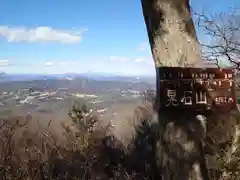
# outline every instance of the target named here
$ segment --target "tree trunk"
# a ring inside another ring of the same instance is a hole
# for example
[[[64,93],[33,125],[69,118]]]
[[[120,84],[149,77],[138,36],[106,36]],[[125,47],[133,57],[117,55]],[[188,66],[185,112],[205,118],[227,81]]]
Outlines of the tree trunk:
[[[188,0],[142,0],[142,8],[149,39],[154,61],[156,66],[192,66],[199,62],[201,58],[200,54],[200,50],[191,16],[189,3]]]
[[[190,11],[189,0],[141,0],[144,18],[146,24],[148,35],[153,57],[157,71],[159,66],[194,66],[201,61],[200,48],[197,39]],[[163,180],[184,180],[191,179],[202,180],[208,179],[208,174],[205,163],[202,143],[204,139],[205,132],[204,121],[199,121],[194,114],[175,114],[159,111],[159,78],[157,73],[157,94],[155,106],[155,109],[158,115],[158,119],[160,126],[158,133],[159,137],[157,141],[155,149],[156,153],[158,167],[160,171]]]

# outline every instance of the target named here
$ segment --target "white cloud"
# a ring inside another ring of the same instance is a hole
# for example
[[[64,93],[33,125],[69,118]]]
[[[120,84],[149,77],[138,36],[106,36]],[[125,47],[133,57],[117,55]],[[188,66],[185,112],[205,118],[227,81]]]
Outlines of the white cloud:
[[[17,27],[0,26],[0,36],[4,37],[10,42],[18,42],[22,41],[33,42],[44,42],[53,41],[68,44],[79,43],[82,39],[83,33],[87,31],[87,29],[85,29],[80,32],[72,32],[64,30],[56,29],[50,28],[52,27],[40,26],[35,28]]]
[[[110,58],[108,58],[112,61],[119,62],[129,63],[127,64],[131,63],[136,64],[141,64],[153,66],[154,64],[154,62],[152,58],[147,56],[145,57],[130,58],[126,57],[114,56],[110,56]]]
[[[70,66],[75,66],[80,65],[79,62],[75,61],[69,61],[65,60],[67,61],[48,61],[44,63],[44,66],[59,66],[63,67]]]
[[[137,58],[133,61],[139,63],[147,61],[146,60],[146,58]]]
[[[52,66],[53,64],[53,62],[49,62],[51,61],[47,62],[43,65],[48,66]]]
[[[148,49],[149,47],[149,43],[148,42],[144,42],[140,44],[139,43],[138,50],[140,51],[144,51]]]
[[[136,63],[140,63],[150,65],[154,65],[154,62],[152,58],[146,57],[141,57],[137,58],[133,61]]]
[[[128,60],[128,58],[116,56],[110,56],[110,60],[115,61],[119,61],[123,62]]]
[[[10,65],[9,60],[0,60],[0,67],[7,66],[9,66]]]

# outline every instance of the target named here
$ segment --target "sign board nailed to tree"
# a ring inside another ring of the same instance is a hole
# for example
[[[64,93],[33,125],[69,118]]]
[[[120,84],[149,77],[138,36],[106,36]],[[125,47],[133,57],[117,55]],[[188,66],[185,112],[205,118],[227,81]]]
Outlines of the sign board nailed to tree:
[[[162,109],[178,110],[183,109],[190,109],[196,111],[210,111],[214,108],[220,109],[226,111],[236,109],[236,102],[234,82],[234,74],[231,69],[211,68],[190,68],[168,67],[160,67],[158,70],[158,76],[160,76],[160,83],[159,81],[160,89],[160,104]]]

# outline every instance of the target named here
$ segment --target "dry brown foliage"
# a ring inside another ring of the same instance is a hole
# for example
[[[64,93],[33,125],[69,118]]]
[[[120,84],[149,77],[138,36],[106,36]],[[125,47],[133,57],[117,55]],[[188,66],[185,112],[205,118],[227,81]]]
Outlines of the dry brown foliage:
[[[1,121],[0,130],[0,146],[1,150],[0,159],[0,166],[1,170],[0,175],[0,179],[4,180],[25,179],[91,179],[95,179],[95,175],[100,178],[105,175],[97,172],[104,172],[104,166],[99,165],[99,163],[105,163],[103,161],[108,159],[100,157],[104,154],[100,154],[102,146],[101,144],[101,140],[104,136],[104,131],[95,131],[88,134],[85,132],[73,131],[69,125],[62,124],[63,131],[62,140],[51,132],[51,120],[46,128],[39,123],[37,129],[32,130],[31,125],[32,119],[28,118],[25,120],[16,118],[4,120]]]
[[[72,119],[72,123],[62,123],[61,136],[57,135],[52,131],[54,127],[51,121],[46,125],[38,121],[36,123],[29,115],[27,118],[17,117],[6,120],[0,120],[0,179],[5,180],[20,180],[29,179],[33,180],[58,179],[89,179],[145,179],[154,172],[149,164],[147,169],[147,159],[141,159],[145,148],[139,145],[139,141],[138,136],[132,143],[134,148],[124,149],[115,137],[106,135],[108,127],[102,128],[94,128],[98,122],[97,118],[93,113],[89,113],[87,107],[80,107],[74,106],[69,114]],[[142,115],[137,118],[142,118],[146,115],[150,118],[146,110],[141,112],[141,108],[137,111]],[[146,136],[142,136],[144,143],[148,143]],[[37,124],[34,129],[32,128],[34,123]],[[138,134],[143,134],[143,131],[139,132]]]
[[[152,130],[153,117],[152,106],[148,104],[137,108],[135,112],[134,121],[139,121],[139,125],[135,129],[135,135],[131,142],[127,147],[122,145],[120,141],[113,136],[106,135],[110,126],[103,128],[97,128],[98,118],[85,107],[74,107],[69,114],[74,119],[71,124],[62,123],[60,136],[52,131],[55,126],[50,120],[45,126],[42,122],[35,121],[29,116],[25,118],[18,117],[0,121],[0,180],[23,180],[27,179],[36,180],[64,180],[70,179],[93,180],[98,179],[102,180],[113,179],[134,180],[153,179],[161,179],[159,171],[156,164],[155,150],[155,146],[157,138],[156,131]],[[212,179],[218,179],[223,180],[227,179],[238,180],[240,163],[239,162],[240,152],[239,147],[239,133],[235,133],[234,127],[238,127],[236,122],[239,122],[239,113],[230,116],[233,119],[223,117],[221,122],[214,118],[217,116],[212,117],[211,123],[208,123],[208,131],[205,149],[207,156],[212,156],[211,162],[213,165],[209,169]],[[34,129],[32,123],[36,123]],[[224,130],[230,132],[224,134]]]

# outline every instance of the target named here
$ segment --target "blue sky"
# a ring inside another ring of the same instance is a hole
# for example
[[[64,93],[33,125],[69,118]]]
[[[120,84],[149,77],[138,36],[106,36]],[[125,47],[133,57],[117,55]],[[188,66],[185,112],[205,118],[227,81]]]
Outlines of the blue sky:
[[[90,72],[101,72],[114,74],[131,75],[155,75],[154,66],[149,48],[147,35],[141,9],[140,0],[93,0],[91,1],[83,0],[0,0],[0,70],[9,73],[42,73],[46,74],[65,73],[75,72],[79,73]],[[237,0],[220,0],[216,1],[202,0],[192,0],[191,4],[196,11],[205,11],[218,12],[227,11],[230,6],[237,5]]]

